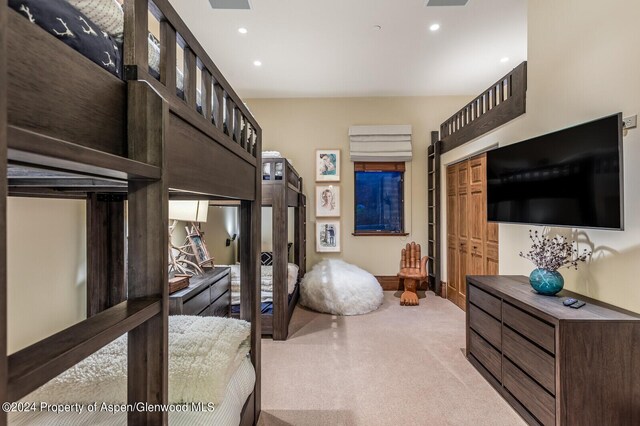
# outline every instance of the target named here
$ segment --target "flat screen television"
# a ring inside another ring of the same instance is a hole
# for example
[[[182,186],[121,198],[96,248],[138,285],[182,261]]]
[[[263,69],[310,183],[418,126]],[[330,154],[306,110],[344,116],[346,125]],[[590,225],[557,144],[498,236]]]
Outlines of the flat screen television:
[[[489,221],[589,228],[623,229],[622,121],[622,113],[610,116],[487,152],[487,216]]]

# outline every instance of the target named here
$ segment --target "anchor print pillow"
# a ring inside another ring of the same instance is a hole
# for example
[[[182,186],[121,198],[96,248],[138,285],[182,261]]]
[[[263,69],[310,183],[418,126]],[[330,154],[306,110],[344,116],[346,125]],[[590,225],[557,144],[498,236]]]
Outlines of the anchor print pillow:
[[[31,22],[39,26],[92,61],[118,77],[122,77],[122,48],[121,44],[87,17],[64,0],[9,0],[9,6]]]

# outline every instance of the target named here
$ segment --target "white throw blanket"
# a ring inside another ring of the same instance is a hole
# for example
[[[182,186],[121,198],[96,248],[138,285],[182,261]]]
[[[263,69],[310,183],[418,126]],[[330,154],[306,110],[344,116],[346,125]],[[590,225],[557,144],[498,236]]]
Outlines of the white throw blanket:
[[[169,316],[169,403],[212,402],[217,405],[222,401],[225,389],[231,376],[249,351],[250,323],[230,318],[186,316]],[[44,385],[26,397],[23,401],[57,403],[92,403],[97,401],[118,404],[125,404],[127,400],[127,335],[125,334]]]

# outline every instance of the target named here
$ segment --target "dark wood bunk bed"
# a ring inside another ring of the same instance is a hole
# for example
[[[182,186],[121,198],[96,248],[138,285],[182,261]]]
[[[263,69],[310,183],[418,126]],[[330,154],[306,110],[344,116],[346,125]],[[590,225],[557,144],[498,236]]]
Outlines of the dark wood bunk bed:
[[[261,128],[167,1],[125,0],[124,66],[126,81],[117,78],[26,19],[0,0],[0,166],[8,179],[0,182],[0,353],[0,400],[15,402],[128,331],[128,403],[168,404],[168,198],[239,199],[242,228],[251,230],[241,242],[242,264],[242,285],[241,317],[251,322],[251,358],[256,374],[255,388],[243,407],[241,425],[256,424],[260,411],[260,300]],[[13,354],[7,356],[6,195],[87,199],[87,319]],[[161,67],[158,80],[147,71],[148,10],[161,22]],[[128,411],[128,424],[167,424],[167,411]],[[183,97],[176,93],[176,41],[185,51]],[[196,104],[196,73],[201,73],[201,105]],[[0,426],[7,424],[7,413],[0,414]]]
[[[262,314],[262,334],[271,335],[274,340],[287,340],[289,323],[299,297],[299,282],[306,272],[306,197],[303,191],[303,181],[297,172],[286,158],[263,158],[262,171],[262,207],[272,207],[273,297],[272,312]],[[292,293],[288,293],[288,269],[289,257],[288,238],[289,220],[288,207],[294,207],[294,247],[293,263],[298,266],[298,281]]]
[[[262,207],[272,207],[272,265],[273,269],[272,286],[273,301],[261,303],[262,321],[262,334],[272,336],[274,340],[287,340],[288,334],[289,322],[299,298],[299,284],[306,271],[306,197],[303,191],[303,181],[297,172],[286,158],[262,157]],[[294,289],[290,294],[288,290],[289,236],[289,219],[288,210],[289,206],[294,208],[294,222],[293,263],[298,266],[298,274]],[[235,202],[220,202],[219,205],[233,205]],[[232,309],[232,317],[238,317],[237,311]]]

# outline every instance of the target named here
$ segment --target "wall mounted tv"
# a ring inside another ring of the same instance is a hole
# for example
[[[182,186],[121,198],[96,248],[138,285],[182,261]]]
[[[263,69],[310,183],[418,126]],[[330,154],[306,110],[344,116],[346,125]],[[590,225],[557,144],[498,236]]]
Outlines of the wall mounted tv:
[[[623,229],[622,119],[622,113],[610,116],[487,152],[487,212],[489,221],[589,228]]]

